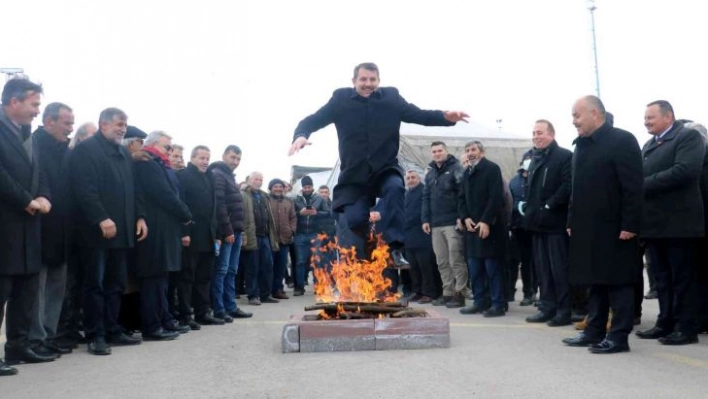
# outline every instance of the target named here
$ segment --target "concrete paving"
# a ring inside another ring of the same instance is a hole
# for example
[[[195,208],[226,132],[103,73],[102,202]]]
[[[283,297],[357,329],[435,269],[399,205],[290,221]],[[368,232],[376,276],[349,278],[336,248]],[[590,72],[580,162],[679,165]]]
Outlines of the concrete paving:
[[[19,376],[0,378],[0,398],[309,398],[472,398],[707,398],[708,391],[708,337],[701,335],[699,344],[680,347],[665,347],[656,342],[630,338],[631,353],[593,356],[584,348],[566,348],[559,340],[576,334],[572,327],[553,328],[525,323],[523,319],[534,312],[534,308],[512,305],[506,317],[490,319],[460,315],[457,310],[436,308],[451,320],[451,348],[444,349],[281,354],[281,331],[290,314],[301,312],[304,306],[315,302],[309,291],[305,296],[257,307],[242,304],[242,308],[255,313],[254,318],[223,326],[208,326],[169,342],[148,342],[136,347],[115,347],[111,356],[100,357],[89,355],[84,346],[52,363],[18,366]],[[651,327],[658,311],[657,300],[646,301],[642,328]]]

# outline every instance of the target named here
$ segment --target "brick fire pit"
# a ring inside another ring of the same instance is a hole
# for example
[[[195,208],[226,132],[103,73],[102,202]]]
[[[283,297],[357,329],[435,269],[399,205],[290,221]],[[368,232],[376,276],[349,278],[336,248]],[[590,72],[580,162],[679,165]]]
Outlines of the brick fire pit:
[[[417,317],[393,318],[359,319],[343,320],[339,319],[325,320],[307,320],[313,316],[305,313],[293,315],[283,329],[282,338],[282,353],[303,352],[324,352],[345,351],[444,348],[450,346],[449,327],[449,320],[430,310],[425,310],[425,316]]]

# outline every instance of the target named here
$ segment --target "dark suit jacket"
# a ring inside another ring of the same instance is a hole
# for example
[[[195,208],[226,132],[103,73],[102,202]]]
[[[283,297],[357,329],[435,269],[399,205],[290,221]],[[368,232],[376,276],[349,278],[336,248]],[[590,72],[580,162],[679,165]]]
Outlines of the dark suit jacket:
[[[642,238],[689,238],[703,237],[705,230],[703,219],[703,207],[700,189],[700,179],[705,151],[705,142],[698,131],[684,128],[681,123],[674,123],[671,129],[658,141],[653,138],[646,143],[642,151],[644,178],[644,217],[642,227]]]
[[[190,243],[189,250],[199,252],[209,252],[214,250],[214,242],[216,238],[216,215],[215,198],[211,176],[208,172],[203,173],[190,162],[186,168],[179,171],[176,174],[180,182],[181,197],[188,207],[192,215],[192,224],[183,229],[183,235],[188,235],[190,238]]]
[[[35,142],[31,140],[33,156],[29,157],[18,134],[26,140],[30,138],[30,126],[23,126],[19,129],[6,117],[4,108],[0,107],[0,276],[33,274],[39,272],[42,266],[41,251],[41,220],[39,214],[31,215],[24,210],[35,197],[43,196],[51,200],[50,195],[39,166]]]
[[[369,189],[377,183],[383,173],[393,170],[403,175],[397,160],[399,148],[401,122],[413,123],[430,126],[450,126],[454,124],[447,121],[441,111],[430,111],[422,110],[404,99],[394,87],[381,87],[367,98],[359,96],[354,88],[343,88],[335,90],[330,100],[315,113],[302,120],[295,129],[294,138],[303,137],[309,138],[310,134],[332,123],[335,124],[339,140],[340,172],[338,184],[334,189],[333,198],[333,209],[339,212],[344,205],[351,204],[367,194],[370,198],[370,205],[373,206],[376,195]]]

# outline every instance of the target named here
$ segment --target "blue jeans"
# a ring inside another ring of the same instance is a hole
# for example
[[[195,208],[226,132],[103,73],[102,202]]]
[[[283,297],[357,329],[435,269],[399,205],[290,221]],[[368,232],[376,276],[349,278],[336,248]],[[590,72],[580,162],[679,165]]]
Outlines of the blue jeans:
[[[506,304],[503,289],[504,286],[502,265],[497,258],[467,258],[469,274],[472,284],[472,289],[474,297],[474,302],[477,307],[483,308],[487,308],[491,305],[494,309],[504,309]]]
[[[264,299],[270,296],[273,283],[273,262],[272,251],[269,237],[258,237],[257,235],[256,239],[258,250],[244,251],[246,263],[245,275],[246,287],[249,300],[256,298]]]
[[[313,233],[309,234],[299,234],[294,237],[294,243],[296,251],[296,256],[294,278],[294,285],[296,289],[303,289],[308,270],[309,270],[313,247],[312,240],[316,239],[316,234]]]
[[[275,294],[280,291],[283,291],[284,288],[283,281],[285,277],[288,260],[290,249],[290,244],[279,244],[279,251],[274,251],[272,254],[274,266],[273,267],[273,275],[272,294]]]
[[[211,289],[211,297],[213,310],[215,314],[234,311],[238,308],[235,299],[236,292],[235,287],[236,274],[237,274],[242,243],[242,235],[237,233],[234,244],[230,244],[223,241],[221,247],[219,255],[215,261],[214,271]]]

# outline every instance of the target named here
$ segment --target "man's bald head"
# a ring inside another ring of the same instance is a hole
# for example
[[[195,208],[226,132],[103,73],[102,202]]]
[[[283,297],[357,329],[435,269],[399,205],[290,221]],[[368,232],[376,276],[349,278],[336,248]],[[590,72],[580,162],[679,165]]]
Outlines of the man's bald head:
[[[579,136],[584,137],[589,136],[605,123],[606,115],[606,111],[603,103],[597,96],[589,95],[580,98],[575,103],[572,110],[573,123],[577,130]]]

